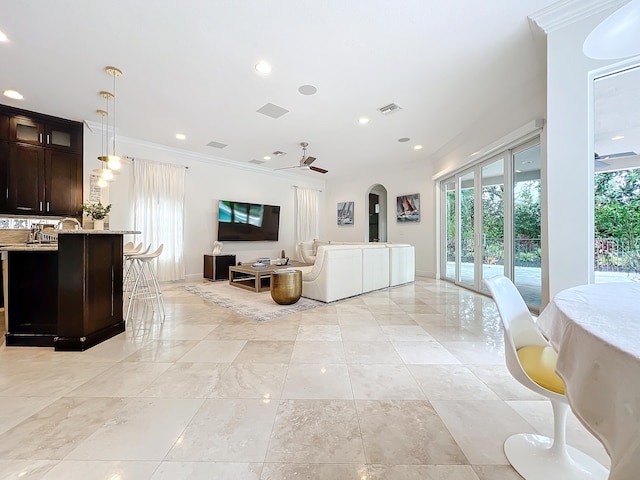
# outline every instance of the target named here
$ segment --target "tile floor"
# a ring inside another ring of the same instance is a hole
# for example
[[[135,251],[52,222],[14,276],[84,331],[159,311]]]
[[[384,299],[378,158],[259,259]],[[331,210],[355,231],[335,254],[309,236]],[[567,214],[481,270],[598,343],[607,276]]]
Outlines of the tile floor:
[[[167,316],[164,326],[150,318],[140,318],[127,332],[82,353],[55,352],[47,348],[0,348],[0,479],[221,479],[244,480],[508,480],[521,478],[510,468],[501,448],[506,437],[516,432],[552,433],[550,404],[515,382],[505,369],[501,325],[492,300],[438,280],[420,279],[412,284],[369,294],[260,324],[203,301],[177,284],[164,287]],[[569,423],[568,441],[608,465],[608,459],[599,443],[572,417]]]

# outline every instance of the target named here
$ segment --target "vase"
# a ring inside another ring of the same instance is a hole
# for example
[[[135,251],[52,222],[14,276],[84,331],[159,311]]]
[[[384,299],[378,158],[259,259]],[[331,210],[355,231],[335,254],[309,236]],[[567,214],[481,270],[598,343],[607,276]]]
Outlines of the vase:
[[[104,219],[95,219],[93,223],[93,230],[104,230]]]

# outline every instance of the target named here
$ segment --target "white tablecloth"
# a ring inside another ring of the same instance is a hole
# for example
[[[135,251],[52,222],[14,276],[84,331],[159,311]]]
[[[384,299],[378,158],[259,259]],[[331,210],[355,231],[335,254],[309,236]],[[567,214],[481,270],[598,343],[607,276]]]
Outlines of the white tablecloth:
[[[630,282],[587,285],[568,289],[559,293],[540,315],[537,322],[540,328],[559,352],[557,372],[565,382],[566,391],[572,410],[582,422],[604,445],[611,458],[610,480],[640,480],[640,284]]]

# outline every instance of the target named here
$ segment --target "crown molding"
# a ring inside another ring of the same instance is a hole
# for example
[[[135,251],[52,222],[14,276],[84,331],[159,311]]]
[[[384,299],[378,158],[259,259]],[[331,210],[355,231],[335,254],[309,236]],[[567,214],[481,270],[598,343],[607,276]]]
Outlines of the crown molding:
[[[305,175],[301,175],[286,171],[279,170],[277,171],[269,168],[251,164],[238,162],[215,156],[178,148],[156,143],[124,136],[118,136],[119,153],[121,153],[126,150],[126,145],[135,145],[171,154],[178,157],[208,164],[222,166],[271,176],[279,178],[287,178],[323,189],[326,184],[324,179],[320,179],[310,178]],[[130,158],[136,158],[136,155],[126,155]],[[94,127],[100,129],[99,125]]]
[[[536,25],[547,34],[558,30],[596,14],[627,4],[630,0],[561,0],[528,16],[530,24]]]

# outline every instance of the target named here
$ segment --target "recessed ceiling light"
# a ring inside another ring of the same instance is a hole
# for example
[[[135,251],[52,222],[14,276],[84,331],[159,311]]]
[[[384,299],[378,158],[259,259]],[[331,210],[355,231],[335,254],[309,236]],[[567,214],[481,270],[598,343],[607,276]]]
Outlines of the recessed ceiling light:
[[[474,152],[470,155],[473,156],[477,155],[481,152],[478,151]]]
[[[265,156],[262,158],[266,161],[271,160],[271,157],[269,156]]]
[[[267,74],[271,73],[272,68],[268,63],[264,61],[261,61],[255,65],[255,70],[259,73],[263,74]]]
[[[370,120],[366,117],[360,117],[358,120],[359,124],[364,125],[368,124]]]
[[[622,135],[617,135],[613,137],[612,136],[611,140],[620,140],[624,138],[624,136]]]
[[[415,145],[414,148],[414,150],[420,150],[424,147],[421,145]]]
[[[404,137],[399,139],[398,138],[398,142],[404,143],[410,141],[410,138],[406,137]]]
[[[1,31],[0,32],[0,42],[6,42],[8,41],[8,37]]]
[[[5,90],[3,93],[5,96],[10,98],[18,100],[22,100],[23,99],[23,95],[18,92],[14,90]]]
[[[177,139],[181,140],[185,140],[186,139],[186,135],[179,133],[175,135]]]

